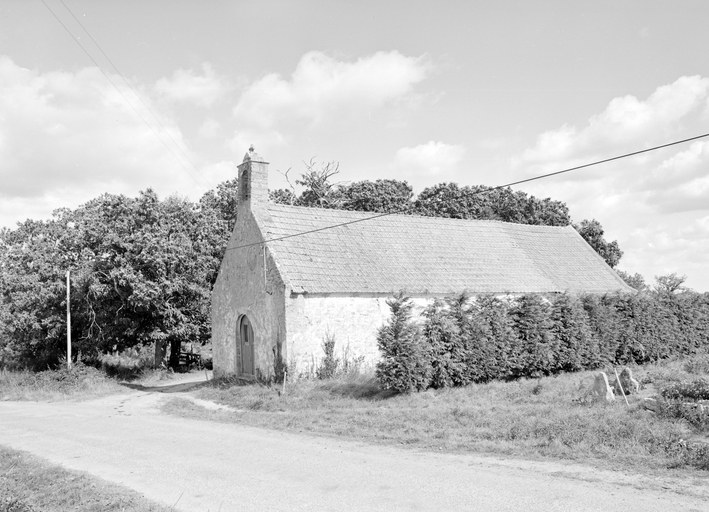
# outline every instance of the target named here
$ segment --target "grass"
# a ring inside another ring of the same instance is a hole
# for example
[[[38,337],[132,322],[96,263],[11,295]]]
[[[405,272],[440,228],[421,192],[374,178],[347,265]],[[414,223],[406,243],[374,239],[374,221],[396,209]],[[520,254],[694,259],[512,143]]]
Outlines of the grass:
[[[70,510],[78,512],[105,512],[130,510],[136,512],[165,512],[171,509],[148,500],[138,493],[90,476],[82,472],[71,471],[50,464],[28,454],[0,446],[0,512],[33,512],[38,511],[57,512]]]
[[[108,376],[105,371],[79,364],[73,366],[71,370],[64,368],[40,372],[0,370],[0,400],[27,401],[57,401],[70,399],[79,400],[85,400],[113,394],[123,393],[127,391],[125,386],[121,385],[122,378],[118,375]],[[176,374],[163,370],[143,369],[139,374],[130,376],[129,381],[134,384],[149,386],[171,380]]]
[[[706,436],[709,432],[698,430],[683,419],[660,415],[645,410],[637,396],[629,396],[630,408],[621,397],[613,404],[586,405],[573,400],[581,394],[582,386],[591,380],[593,371],[538,379],[478,384],[462,388],[434,390],[408,395],[399,395],[379,389],[372,375],[320,381],[300,380],[289,385],[285,394],[278,393],[281,388],[216,381],[197,392],[197,397],[227,405],[238,411],[228,413],[216,412],[206,415],[218,420],[238,422],[259,427],[308,432],[425,449],[458,452],[481,452],[532,457],[547,457],[593,463],[612,468],[630,468],[653,471],[669,468],[689,468],[709,470],[709,445],[696,442],[698,436]],[[669,382],[698,377],[689,363],[676,361],[634,369],[637,376],[648,386],[661,387]],[[166,406],[167,411],[182,415],[205,418],[205,410],[178,398]]]
[[[72,398],[91,398],[126,391],[116,380],[109,378],[101,371],[94,368],[82,365],[76,365],[71,369],[49,370],[41,372],[17,371],[0,371],[0,400],[15,400],[54,401]]]

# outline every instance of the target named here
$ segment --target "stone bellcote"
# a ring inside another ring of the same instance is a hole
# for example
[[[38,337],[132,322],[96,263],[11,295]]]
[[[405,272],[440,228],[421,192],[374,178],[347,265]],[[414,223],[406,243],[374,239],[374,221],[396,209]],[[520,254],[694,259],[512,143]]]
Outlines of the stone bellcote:
[[[254,147],[251,146],[245,156],[242,164],[238,166],[238,201],[237,218],[243,218],[242,213],[250,212],[261,207],[265,207],[268,201],[268,162],[264,161],[255,151]]]

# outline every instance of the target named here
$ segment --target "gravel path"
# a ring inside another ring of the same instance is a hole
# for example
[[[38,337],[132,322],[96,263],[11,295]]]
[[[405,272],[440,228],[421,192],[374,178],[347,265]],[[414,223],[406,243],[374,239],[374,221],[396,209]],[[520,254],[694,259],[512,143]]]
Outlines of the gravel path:
[[[335,439],[259,429],[232,424],[176,418],[159,412],[159,403],[170,396],[153,391],[134,390],[121,395],[85,402],[36,403],[32,402],[0,402],[0,444],[25,450],[72,469],[80,470],[139,491],[149,498],[186,511],[291,511],[448,510],[523,511],[528,512],[621,510],[626,511],[709,511],[709,494],[691,495],[685,491],[704,492],[693,483],[674,483],[593,470],[583,466],[551,462],[529,462],[481,456],[425,453]]]

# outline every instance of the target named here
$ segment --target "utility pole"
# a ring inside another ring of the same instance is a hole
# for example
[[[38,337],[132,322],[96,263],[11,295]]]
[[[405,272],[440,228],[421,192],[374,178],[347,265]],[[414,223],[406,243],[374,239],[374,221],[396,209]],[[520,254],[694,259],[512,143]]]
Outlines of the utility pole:
[[[66,301],[67,307],[66,311],[67,323],[67,369],[71,370],[72,361],[71,344],[71,323],[70,300],[70,270],[67,270],[66,275],[66,284],[67,292]]]

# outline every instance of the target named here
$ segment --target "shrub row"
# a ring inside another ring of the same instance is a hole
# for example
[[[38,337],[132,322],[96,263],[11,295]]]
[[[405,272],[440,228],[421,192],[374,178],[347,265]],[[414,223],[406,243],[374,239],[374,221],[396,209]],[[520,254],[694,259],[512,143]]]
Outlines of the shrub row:
[[[463,385],[495,379],[515,379],[597,368],[607,364],[647,363],[677,355],[690,354],[709,345],[709,295],[690,292],[669,296],[647,292],[638,294],[586,295],[578,296],[563,294],[548,297],[532,294],[511,298],[482,296],[472,299],[465,294],[443,300],[436,300],[424,309],[420,318],[413,317],[411,300],[402,293],[387,301],[392,313],[389,322],[378,331],[378,344],[382,357],[377,367],[377,376],[382,387],[403,392]]]

